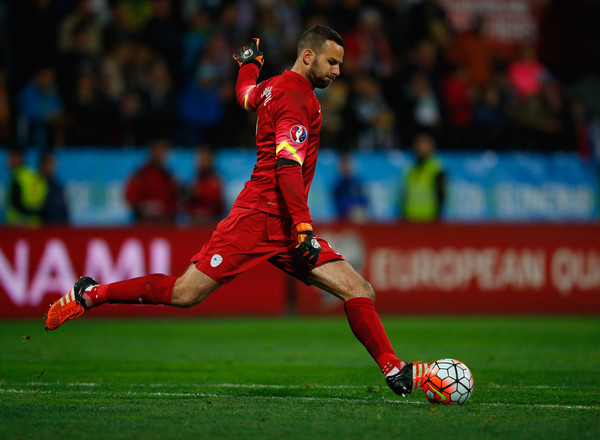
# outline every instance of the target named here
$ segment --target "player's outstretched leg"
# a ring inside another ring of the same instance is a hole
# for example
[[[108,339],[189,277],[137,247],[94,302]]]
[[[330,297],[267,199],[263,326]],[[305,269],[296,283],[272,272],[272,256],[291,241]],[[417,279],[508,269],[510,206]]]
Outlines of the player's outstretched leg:
[[[90,309],[105,303],[138,304],[161,304],[184,308],[193,306],[200,303],[218,288],[220,284],[197,269],[194,265],[190,265],[185,273],[179,278],[161,274],[154,274],[108,284],[99,284],[90,277],[82,277],[67,294],[52,304],[46,316],[46,330],[55,330],[68,320],[77,318]]]
[[[46,329],[54,330],[70,319],[77,318],[91,308],[105,303],[154,304],[171,304],[173,289],[176,281],[176,277],[160,274],[153,274],[114,283],[101,285],[89,277],[81,277],[70,291],[52,305],[46,316]]]

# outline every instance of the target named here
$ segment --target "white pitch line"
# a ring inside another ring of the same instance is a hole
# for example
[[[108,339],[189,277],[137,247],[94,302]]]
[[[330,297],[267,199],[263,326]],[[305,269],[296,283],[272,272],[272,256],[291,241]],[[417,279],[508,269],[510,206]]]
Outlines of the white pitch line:
[[[600,410],[600,407],[594,407],[579,405],[569,405],[547,404],[536,404],[532,405],[520,404],[511,404],[498,402],[496,403],[478,403],[479,405],[484,406],[505,406],[503,407],[517,406],[521,407],[526,406],[533,406],[537,408],[563,409],[577,409],[596,410]]]
[[[567,386],[561,386],[539,385],[523,385],[525,386],[517,385],[511,385],[503,384],[505,385],[492,384],[488,384],[487,387],[497,389],[510,389],[514,390],[535,389],[546,390],[550,389],[555,390],[565,390],[572,389],[575,387]]]
[[[50,394],[53,392],[51,391],[42,391],[28,390],[8,389],[0,389],[0,393],[8,393],[27,394],[31,394],[35,393],[36,394]]]
[[[100,390],[96,391],[81,391],[77,394],[94,395],[102,394],[109,395],[148,397],[156,396],[157,397],[182,397],[205,398],[230,398],[237,399],[241,398],[265,400],[286,400],[291,399],[305,401],[316,401],[331,402],[333,401],[359,403],[384,403],[416,405],[423,405],[427,402],[419,402],[402,400],[380,399],[375,400],[363,399],[349,399],[334,397],[325,397],[327,398],[304,396],[245,396],[209,393],[177,392],[147,392],[125,391],[105,391]],[[51,391],[22,390],[10,389],[0,389],[0,393],[4,392],[8,392],[26,394],[36,394],[40,393],[51,394]]]
[[[249,398],[265,400],[286,400],[290,399],[306,401],[324,401],[328,402],[335,401],[343,402],[364,403],[373,402],[377,403],[381,402],[399,404],[423,405],[426,402],[418,402],[402,400],[381,399],[376,400],[358,399],[347,399],[335,397],[329,397],[325,398],[304,396],[248,396],[226,395],[207,393],[183,393],[161,392],[149,392],[145,393],[137,392],[124,392],[125,395],[138,396],[149,396],[172,397],[184,397],[237,398]]]
[[[426,405],[426,402],[419,402],[403,400],[381,399],[347,399],[336,397],[287,396],[244,396],[223,394],[207,393],[179,392],[149,392],[127,391],[118,391],[99,390],[95,391],[79,391],[79,394],[94,395],[102,394],[107,395],[135,396],[148,397],[171,397],[206,398],[236,398],[267,400],[292,400],[311,401],[334,402],[332,401],[359,403],[385,403],[405,405]],[[600,407],[595,407],[579,405],[537,404],[532,405],[528,404],[508,403],[497,402],[493,403],[480,402],[480,403],[471,402],[469,405],[491,406],[504,407],[532,407],[554,409],[595,410],[600,410]],[[48,391],[9,389],[4,389],[0,388],[0,393],[37,394],[52,394],[52,391]]]
[[[211,383],[208,384],[190,383],[168,384],[162,383],[147,384],[135,383],[123,385],[127,387],[158,388],[177,388],[181,387],[186,388],[192,387],[201,388],[227,388],[250,389],[341,389],[361,389],[378,388],[377,386],[367,385],[321,385],[317,384],[295,385],[261,384],[243,384],[223,383],[219,384]],[[97,383],[83,382],[85,383],[65,383],[64,386],[75,387],[101,387],[107,384]],[[52,386],[61,385],[60,382],[30,382],[18,385],[35,386]]]
[[[141,383],[133,383],[124,385],[130,387],[155,388],[177,388],[181,387],[188,388],[224,388],[247,389],[339,389],[362,389],[379,388],[379,386],[367,385],[324,385],[316,384],[294,385],[266,384],[245,384],[223,383],[180,383],[176,384],[158,383],[145,384]],[[550,389],[555,390],[568,390],[575,387],[567,386],[531,385],[520,386],[516,386],[504,384],[489,384],[484,387],[496,389],[502,389],[525,390],[529,389],[544,390]],[[75,387],[101,387],[107,384],[102,383],[83,382],[77,383],[65,383],[64,386]],[[31,386],[53,386],[60,385],[60,382],[30,382],[23,384],[16,384],[20,386],[24,385]]]

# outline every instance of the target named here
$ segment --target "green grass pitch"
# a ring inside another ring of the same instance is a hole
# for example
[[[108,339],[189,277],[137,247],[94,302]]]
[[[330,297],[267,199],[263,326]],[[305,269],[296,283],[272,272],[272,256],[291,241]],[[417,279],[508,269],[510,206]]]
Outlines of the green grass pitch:
[[[54,332],[45,334],[42,321],[0,321],[0,439],[212,439],[388,439],[392,438],[557,439],[597,438],[600,426],[600,320],[596,317],[382,317],[397,354],[406,360],[454,357],[466,363],[474,374],[476,390],[466,406],[438,406],[427,403],[421,390],[404,399],[393,394],[386,386],[380,371],[362,346],[354,338],[343,316],[324,319],[258,319],[96,320],[88,317],[71,322]]]

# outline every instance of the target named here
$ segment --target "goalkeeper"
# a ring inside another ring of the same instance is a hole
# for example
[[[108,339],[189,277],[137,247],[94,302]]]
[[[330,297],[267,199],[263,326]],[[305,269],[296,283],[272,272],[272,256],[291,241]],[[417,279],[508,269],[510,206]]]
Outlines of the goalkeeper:
[[[222,285],[265,260],[307,284],[312,284],[342,299],[349,324],[356,337],[363,344],[382,370],[391,389],[398,394],[405,395],[418,388],[428,365],[419,361],[407,364],[396,357],[375,309],[373,288],[324,240],[315,235],[307,199],[317,160],[321,123],[321,109],[313,89],[326,87],[339,75],[344,53],[342,37],[326,26],[315,26],[304,32],[298,40],[296,61],[293,68],[257,85],[257,79],[264,60],[257,38],[233,56],[240,66],[236,87],[237,101],[246,111],[256,111],[258,115],[256,135],[257,161],[250,179],[236,200],[227,218],[220,222],[209,240],[191,260],[191,265],[180,278],[161,274],[154,274],[124,281],[102,285],[88,277],[82,277],[68,294],[54,303],[47,314],[46,327],[51,330],[103,303],[165,304],[180,307],[189,307],[199,304]]]

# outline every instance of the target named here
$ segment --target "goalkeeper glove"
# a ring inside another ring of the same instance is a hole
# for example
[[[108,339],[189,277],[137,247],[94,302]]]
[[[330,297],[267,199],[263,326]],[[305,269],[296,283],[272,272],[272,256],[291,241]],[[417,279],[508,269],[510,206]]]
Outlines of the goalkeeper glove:
[[[233,54],[233,58],[238,62],[240,68],[245,65],[249,63],[253,63],[257,65],[261,69],[264,63],[263,53],[259,49],[260,38],[254,38],[248,47],[244,46],[236,53]]]
[[[314,235],[312,225],[309,223],[300,223],[295,226],[298,232],[298,244],[296,248],[301,257],[311,265],[315,265],[319,257],[321,251],[321,247]]]

